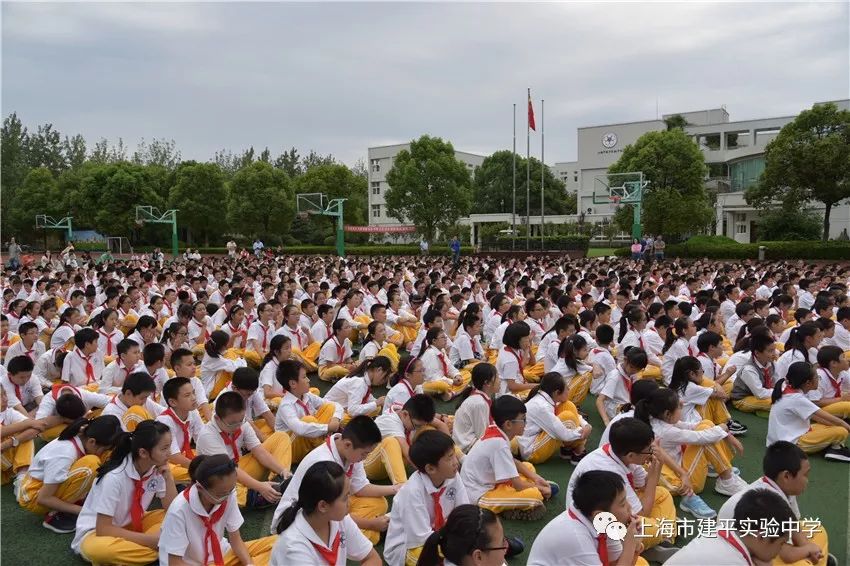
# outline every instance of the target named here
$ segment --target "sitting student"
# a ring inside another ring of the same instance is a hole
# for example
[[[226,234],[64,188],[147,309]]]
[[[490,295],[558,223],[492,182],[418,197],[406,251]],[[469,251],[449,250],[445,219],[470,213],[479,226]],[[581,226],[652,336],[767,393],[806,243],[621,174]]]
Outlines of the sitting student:
[[[310,384],[304,365],[298,360],[286,360],[279,363],[276,379],[286,392],[279,405],[275,421],[275,430],[285,432],[290,435],[292,447],[292,461],[299,462],[312,450],[321,444],[328,435],[336,432],[340,429],[343,410],[341,406],[332,402],[328,402],[310,391]]]
[[[189,469],[192,484],[168,506],[161,528],[159,551],[159,564],[163,566],[205,566],[209,564],[267,564],[276,537],[269,536],[253,541],[243,541],[240,531],[243,519],[238,507],[235,490],[237,482],[237,466],[226,454],[195,457]]]
[[[247,366],[246,362],[243,358],[229,359],[224,356],[229,338],[225,332],[218,330],[213,332],[203,346],[204,354],[201,364],[200,375],[208,398],[215,398],[231,380],[232,374],[237,368]]]
[[[596,407],[604,423],[608,425],[612,417],[616,415],[620,406],[629,402],[631,397],[630,392],[641,371],[647,366],[647,354],[642,349],[630,346],[626,350],[623,355],[623,360],[615,369],[606,376],[604,384],[596,400]]]
[[[611,426],[620,419],[630,417],[634,417],[634,409],[636,404],[642,399],[646,398],[653,392],[661,386],[654,380],[641,379],[635,382],[630,393],[630,402],[620,406],[619,411],[609,422],[602,434],[598,446],[599,447],[609,443],[609,437]]]
[[[817,390],[819,381],[814,367],[806,362],[794,362],[788,369],[787,378],[778,381],[775,385],[772,398],[773,406],[768,423],[767,442],[768,446],[780,440],[788,441],[798,445],[805,453],[816,453],[824,450],[825,459],[850,463],[850,451],[845,444],[850,428],[850,424],[820,408],[807,397],[808,392]]]
[[[45,422],[31,419],[16,409],[9,407],[8,398],[5,388],[0,388],[0,394],[2,401],[0,408],[0,448],[2,452],[2,478],[0,484],[5,485],[14,479],[17,490],[31,464],[35,448],[34,439],[45,427]]]
[[[287,436],[274,434],[261,444],[254,430],[245,420],[246,408],[244,398],[233,390],[222,394],[216,399],[214,416],[201,430],[196,441],[196,452],[203,455],[226,454],[238,464],[237,498],[240,506],[265,507],[278,501],[280,497],[276,482],[280,481],[290,474],[291,458],[291,447]],[[275,478],[275,482],[269,481],[271,477]]]
[[[784,347],[783,353],[775,363],[774,380],[784,379],[791,364],[797,361],[804,361],[808,363],[814,363],[818,346],[822,340],[823,334],[816,322],[806,322],[792,329]]]
[[[497,566],[503,564],[511,543],[506,539],[503,528],[497,515],[490,511],[473,505],[459,505],[449,514],[443,527],[433,532],[424,543],[417,566],[468,566],[472,565],[489,566]]]
[[[590,393],[594,395],[599,395],[604,385],[605,379],[607,375],[616,369],[616,361],[611,349],[614,337],[614,331],[612,327],[606,324],[597,327],[596,332],[596,337],[597,347],[591,349],[588,359],[593,368],[593,378],[590,387]]]
[[[530,327],[523,322],[514,322],[506,327],[502,340],[503,345],[500,349],[495,365],[500,379],[499,395],[511,394],[521,399],[525,399],[535,384],[526,382],[523,374],[526,358],[530,357],[529,351],[530,343]]]
[[[689,423],[698,423],[704,419],[712,422],[717,425],[722,424],[726,425],[730,433],[734,434],[731,416],[724,402],[728,397],[722,386],[704,378],[703,367],[698,358],[690,356],[683,356],[678,359],[674,365],[669,387],[678,394],[682,404],[682,420]],[[737,434],[742,434],[739,429]]]
[[[97,388],[104,368],[103,361],[97,353],[98,333],[90,328],[83,328],[74,334],[75,349],[67,356],[63,365],[61,380],[77,387]]]
[[[449,352],[449,358],[451,362],[455,367],[460,369],[465,368],[471,370],[474,365],[482,361],[484,357],[484,349],[480,342],[480,336],[482,328],[482,324],[480,315],[470,313],[465,316],[461,322],[461,327],[456,334]]]
[[[556,452],[560,452],[562,458],[571,460],[573,464],[577,464],[585,454],[585,443],[593,428],[579,415],[577,407],[569,400],[569,390],[561,374],[553,371],[544,375],[539,384],[529,395],[526,401],[527,415],[523,433],[517,437],[521,460],[534,464],[541,464],[550,459]]]
[[[587,362],[589,348],[586,340],[582,335],[576,334],[563,340],[559,346],[557,362],[551,371],[559,373],[565,380],[567,386],[568,398],[575,406],[580,406],[586,398],[590,389],[593,376],[592,372],[593,368]]]
[[[492,423],[491,406],[499,386],[495,365],[483,362],[476,365],[471,372],[471,385],[461,397],[455,413],[452,429],[452,437],[455,443],[463,453],[468,453],[471,448],[483,435],[488,425]]]
[[[819,380],[817,389],[811,391],[808,395],[816,404],[828,413],[843,419],[850,418],[850,372],[850,360],[838,346],[827,345],[821,347],[817,355],[817,362],[819,367],[817,371]]]
[[[285,392],[281,385],[277,382],[276,375],[279,363],[283,361],[291,358],[291,341],[288,337],[281,335],[277,335],[272,338],[270,343],[268,352],[263,360],[259,378],[265,400],[270,407],[276,410]]]
[[[729,498],[718,511],[718,521],[726,521],[734,519],[735,509],[742,497],[751,492],[765,489],[776,492],[790,507],[796,520],[802,519],[796,497],[801,495],[807,487],[811,467],[806,453],[793,443],[783,441],[779,441],[767,447],[762,464],[764,475],[741,492]],[[828,545],[827,534],[823,528],[818,528],[812,537],[807,537],[803,530],[795,530],[791,535],[792,544],[784,544],[779,555],[779,563],[801,565],[826,563]]]
[[[18,332],[20,340],[10,345],[6,353],[4,364],[7,368],[11,359],[24,354],[35,362],[46,350],[45,345],[38,339],[39,333],[37,325],[32,322],[24,322],[20,324]]]
[[[266,403],[262,394],[259,390],[259,375],[256,369],[248,367],[242,367],[235,370],[230,384],[226,386],[222,392],[235,391],[242,396],[246,404],[246,412],[245,419],[253,428],[261,442],[265,441],[269,436],[275,432],[275,416]]]
[[[347,561],[354,561],[364,566],[379,566],[383,563],[373,547],[374,543],[362,534],[349,511],[349,500],[355,478],[347,476],[345,469],[337,462],[330,460],[318,460],[302,473],[297,492],[297,499],[288,500],[285,508],[276,510],[275,532],[280,534],[272,549],[271,564],[346,566]]]
[[[116,348],[117,358],[107,365],[103,371],[99,389],[101,393],[108,394],[119,394],[126,379],[138,364],[141,358],[141,350],[137,342],[127,339],[122,339],[118,344]]]
[[[773,361],[775,354],[774,341],[768,335],[759,333],[751,335],[750,344],[750,361],[739,368],[735,378],[731,394],[734,407],[743,412],[765,413],[771,411],[771,399],[775,377],[775,371]]]
[[[189,467],[195,456],[192,446],[192,441],[197,442],[201,430],[204,424],[197,410],[197,404],[194,388],[190,380],[183,377],[175,377],[168,380],[163,387],[162,397],[169,406],[155,419],[167,425],[171,431],[173,440],[170,450],[169,461],[172,475],[177,483],[186,483],[190,481]]]
[[[636,404],[635,417],[651,426],[660,447],[671,461],[662,468],[663,483],[675,493],[683,496],[679,508],[701,519],[716,517],[716,513],[697,495],[704,490],[709,463],[718,475],[715,491],[723,495],[730,496],[745,488],[747,484],[735,474],[731,464],[733,449],[739,453],[743,453],[743,446],[728,431],[725,424],[717,425],[707,420],[689,422],[682,420],[682,410],[679,398],[675,391],[667,388],[660,388]],[[723,445],[723,439],[729,446]]]
[[[696,357],[703,369],[703,382],[698,384],[708,387],[715,385],[721,386],[728,397],[732,390],[737,367],[728,361],[722,369],[718,361],[724,354],[721,335],[707,329],[696,336],[696,347],[698,352]],[[746,427],[733,419],[733,425],[730,425],[730,431],[734,434],[742,434],[746,432]]]
[[[364,414],[374,417],[380,414],[385,400],[384,395],[376,399],[372,393],[372,386],[384,386],[393,371],[390,359],[382,356],[372,357],[364,361],[347,376],[336,382],[324,396],[325,401],[336,403],[344,408],[345,414],[342,420],[343,425],[349,421],[352,417]]]
[[[317,368],[316,360],[320,350],[321,344],[315,342],[312,335],[299,324],[301,313],[298,307],[294,305],[288,305],[283,308],[283,323],[275,332],[274,336],[281,335],[285,336],[290,339],[291,349],[291,353],[294,358],[302,362],[311,371],[315,371]]]
[[[393,485],[404,483],[408,478],[405,464],[409,461],[409,447],[418,432],[431,423],[436,413],[433,399],[423,394],[417,394],[410,398],[400,410],[381,415],[374,420],[381,433],[382,443],[369,454],[363,462],[367,477],[371,480],[389,479]]]
[[[41,355],[35,362],[33,371],[33,375],[40,385],[42,390],[48,390],[53,387],[54,383],[61,381],[61,373],[64,360],[68,353],[67,351],[56,349],[50,349]]]
[[[160,527],[167,509],[177,493],[173,477],[167,464],[172,438],[168,427],[162,423],[148,420],[140,423],[132,433],[126,432],[120,434],[108,461],[98,468],[97,478],[84,502],[76,523],[76,534],[70,547],[85,560],[94,564],[112,563],[142,565],[156,561],[160,535]],[[163,509],[146,511],[155,496],[161,500]]]
[[[26,476],[21,483],[17,499],[20,506],[28,511],[45,516],[42,525],[47,529],[60,534],[75,532],[77,517],[81,510],[80,502],[84,500],[92,486],[102,455],[113,448],[115,438],[121,431],[119,419],[113,416],[103,416],[90,420],[82,418],[67,426],[57,439],[44,446],[35,456]]]
[[[92,409],[102,409],[111,400],[108,396],[60,383],[54,386],[49,393],[45,395],[36,412],[35,418],[46,423],[46,428],[40,435],[43,440],[48,442],[57,438],[67,425],[82,417]]]
[[[563,316],[556,320],[554,324],[541,338],[535,357],[537,363],[543,362],[543,368],[545,374],[551,371],[558,361],[558,351],[563,340],[576,333],[579,326],[574,317],[568,316]]]
[[[41,385],[33,375],[34,365],[33,361],[27,356],[18,356],[9,361],[6,372],[0,371],[0,384],[7,394],[10,407],[20,412],[25,416],[32,417],[35,413],[43,397]]]
[[[304,458],[286,488],[272,520],[272,532],[279,532],[277,527],[283,513],[301,494],[301,487],[305,472],[318,462],[334,462],[341,465],[351,480],[351,495],[349,499],[349,514],[363,533],[373,544],[377,544],[380,538],[380,532],[385,532],[388,525],[387,509],[388,505],[385,496],[394,495],[400,486],[382,486],[370,484],[364,471],[363,460],[381,443],[381,434],[376,424],[368,416],[362,415],[352,419],[340,434],[333,434]]]
[[[468,504],[469,500],[463,484],[457,477],[458,463],[452,439],[440,431],[426,430],[417,435],[410,448],[410,458],[417,469],[394,497],[384,549],[384,557],[388,566],[415,566],[425,542],[431,534],[444,526],[446,518],[456,506]]]
[[[447,336],[443,329],[434,327],[427,331],[419,356],[425,368],[425,381],[423,385],[424,392],[431,395],[439,395],[444,401],[448,401],[465,389],[468,381],[461,372],[450,363],[445,351]]]
[[[165,409],[151,398],[156,390],[155,382],[146,372],[136,372],[129,375],[122,386],[121,393],[113,396],[110,402],[105,405],[102,415],[114,415],[119,418],[125,431],[133,432],[139,423],[146,420],[153,420]]]
[[[209,421],[212,415],[212,408],[209,402],[202,382],[196,375],[196,366],[194,357],[190,350],[183,348],[178,348],[172,352],[171,357],[172,365],[172,369],[176,377],[186,378],[192,383],[198,412],[205,422]],[[161,398],[159,403],[167,407],[167,401]]]
[[[155,318],[148,315],[144,315],[139,318],[134,327],[134,331],[126,337],[138,343],[139,347],[143,349],[145,345],[152,343],[156,340],[156,336],[158,329],[158,324]]]
[[[633,517],[623,479],[618,473],[602,470],[589,470],[576,479],[572,505],[549,522],[537,535],[528,558],[528,566],[571,566],[577,564],[592,566],[646,566],[647,562],[639,555],[642,546],[635,533],[639,522]],[[627,526],[625,537],[621,542],[596,531],[594,520],[601,513],[611,513],[616,520]]]
[[[390,379],[389,384],[390,388],[385,399],[382,412],[384,414],[399,410],[413,394],[422,393],[425,376],[425,369],[422,361],[418,358],[411,356],[400,360],[399,369]]]
[[[107,365],[111,363],[116,357],[118,344],[125,338],[122,332],[116,328],[118,321],[118,315],[116,310],[110,308],[106,308],[97,316],[98,326],[96,326],[98,334],[98,353]]]
[[[320,350],[318,360],[318,376],[324,381],[333,382],[345,376],[353,369],[355,364],[352,359],[352,350],[351,341],[347,336],[352,333],[352,327],[348,320],[338,317],[333,323],[333,336],[323,343]]]
[[[664,382],[669,385],[672,375],[674,365],[677,360],[684,356],[695,356],[697,353],[690,344],[691,339],[696,335],[696,327],[691,319],[684,317],[680,317],[675,320],[672,329],[669,330],[662,350],[664,356],[662,361],[661,370]]]
[[[567,490],[567,505],[571,505],[576,481],[584,473],[591,470],[606,470],[617,473],[622,478],[632,512],[639,517],[644,537],[641,542],[648,551],[643,554],[645,560],[663,563],[676,550],[666,539],[660,524],[676,521],[676,513],[673,499],[669,491],[659,485],[662,467],[660,459],[653,454],[654,434],[652,428],[646,423],[635,418],[622,418],[611,425],[608,443],[588,454],[573,471]]]
[[[697,537],[693,539],[664,564],[668,566],[703,566],[709,563],[713,566],[751,566],[755,564],[771,564],[785,545],[795,523],[793,511],[781,496],[769,489],[756,489],[745,493],[735,507],[733,518],[729,529],[719,530],[716,534]],[[746,528],[747,524],[764,525],[776,525],[777,529],[769,529],[766,533],[759,529]],[[743,527],[736,529],[735,524]]]
[[[510,443],[514,437],[522,435],[525,424],[526,406],[522,401],[510,395],[503,395],[494,401],[492,408],[493,423],[488,426],[483,436],[472,448],[464,460],[461,477],[472,502],[495,513],[505,513],[506,517],[530,520],[540,519],[545,512],[544,499],[550,498],[556,486],[538,475],[531,464],[520,462],[513,457]]]
[[[391,360],[397,369],[399,358],[396,346],[387,341],[387,326],[382,322],[373,320],[367,327],[367,334],[364,339],[362,347],[358,357],[358,362],[361,363],[366,360],[378,356],[382,356]],[[381,304],[373,310],[379,310],[384,308]]]

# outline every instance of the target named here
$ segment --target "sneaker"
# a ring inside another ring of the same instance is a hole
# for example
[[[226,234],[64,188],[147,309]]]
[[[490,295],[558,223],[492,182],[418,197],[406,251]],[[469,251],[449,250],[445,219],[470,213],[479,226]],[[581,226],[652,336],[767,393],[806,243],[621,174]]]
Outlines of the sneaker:
[[[749,486],[746,481],[745,481],[738,476],[733,474],[729,479],[725,480],[721,478],[718,478],[715,484],[715,491],[721,495],[730,496],[734,495],[739,492],[747,489]]]
[[[508,548],[505,554],[505,559],[510,559],[515,557],[523,553],[525,548],[523,540],[517,537],[512,537],[506,536],[506,540]]]
[[[692,515],[698,519],[705,519],[717,517],[717,513],[698,495],[695,494],[688,497],[683,497],[680,502],[679,506],[681,510]]]
[[[850,462],[850,449],[843,445],[837,446],[828,448],[824,453],[825,459],[830,460],[844,462]]]
[[[571,460],[573,456],[574,452],[571,448],[563,447],[563,445],[560,449],[559,454],[561,459],[567,460]]]
[[[648,561],[663,564],[679,551],[679,548],[666,541],[662,541],[661,543],[643,552],[642,557]]]
[[[738,436],[746,434],[748,432],[748,428],[737,420],[731,419],[727,424],[728,429],[730,434],[734,436]]]
[[[247,493],[246,502],[246,507],[256,509],[266,509],[271,507],[275,505],[275,504],[267,500],[258,492],[254,490],[249,489]]]
[[[589,452],[585,451],[579,454],[574,452],[571,456],[570,458],[570,462],[574,465],[578,465],[581,461],[588,453]]]
[[[529,521],[536,521],[542,519],[546,512],[546,505],[541,504],[528,509],[513,509],[505,511],[500,515],[506,520]]]
[[[52,511],[47,514],[42,524],[43,527],[58,534],[67,534],[74,533],[76,529],[77,516],[72,514],[61,512]]]
[[[549,498],[550,500],[556,498],[560,490],[558,483],[552,482],[550,480],[549,484],[551,492]]]
[[[719,477],[719,475],[713,467],[714,466],[708,465],[707,477],[714,478],[715,478]],[[732,467],[732,471],[734,475],[739,476],[740,474],[740,469],[736,467]]]

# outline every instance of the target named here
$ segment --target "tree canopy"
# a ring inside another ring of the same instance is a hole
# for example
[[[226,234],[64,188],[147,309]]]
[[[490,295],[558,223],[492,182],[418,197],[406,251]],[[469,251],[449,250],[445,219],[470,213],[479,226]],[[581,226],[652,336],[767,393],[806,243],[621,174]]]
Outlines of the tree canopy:
[[[231,180],[228,198],[228,218],[235,230],[246,236],[263,238],[268,241],[280,241],[284,233],[288,231],[294,215],[294,195],[289,177],[282,171],[265,162],[259,161],[239,170]]]

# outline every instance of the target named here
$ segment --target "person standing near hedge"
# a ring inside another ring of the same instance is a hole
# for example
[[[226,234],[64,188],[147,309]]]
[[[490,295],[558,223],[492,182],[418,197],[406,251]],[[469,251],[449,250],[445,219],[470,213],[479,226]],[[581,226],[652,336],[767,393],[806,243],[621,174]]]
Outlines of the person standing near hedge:
[[[453,265],[457,266],[459,262],[460,253],[461,245],[459,240],[457,236],[454,236],[450,243],[450,248],[452,252],[452,256]]]
[[[658,235],[654,242],[654,249],[655,259],[658,261],[662,261],[664,258],[664,252],[666,247],[666,243],[663,240],[661,235]]]

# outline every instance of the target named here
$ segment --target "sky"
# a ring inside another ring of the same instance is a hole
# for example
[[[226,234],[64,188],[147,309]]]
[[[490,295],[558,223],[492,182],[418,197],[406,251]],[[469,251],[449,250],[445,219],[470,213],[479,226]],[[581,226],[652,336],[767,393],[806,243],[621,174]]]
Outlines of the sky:
[[[850,3],[821,3],[155,3],[2,3],[2,113],[16,112],[29,128],[49,121],[64,134],[82,133],[92,147],[96,139],[122,140],[132,148],[143,138],[173,138],[185,159],[209,160],[218,149],[270,148],[273,156],[294,145],[303,154],[313,149],[352,166],[372,146],[407,142],[425,133],[451,141],[456,149],[485,154],[512,147],[513,104],[517,105],[517,148],[525,151],[527,88],[531,88],[539,131],[541,119],[540,99],[545,99],[545,161],[550,164],[575,159],[577,127],[654,119],[657,115],[725,106],[734,120],[793,115],[816,102],[847,98],[850,87]],[[532,154],[540,155],[540,137],[532,133]]]

